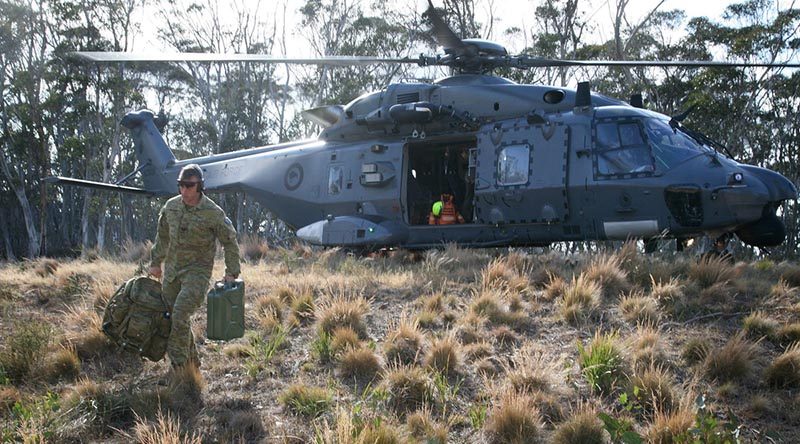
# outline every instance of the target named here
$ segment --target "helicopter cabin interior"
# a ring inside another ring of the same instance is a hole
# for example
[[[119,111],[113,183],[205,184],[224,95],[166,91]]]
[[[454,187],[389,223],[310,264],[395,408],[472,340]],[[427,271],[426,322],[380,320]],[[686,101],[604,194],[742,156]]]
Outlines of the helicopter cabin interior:
[[[472,223],[474,219],[474,187],[476,156],[476,139],[472,138],[465,140],[434,140],[414,142],[406,145],[406,194],[406,212],[407,222],[411,225],[428,225],[433,203],[443,199],[442,195],[451,194],[455,210],[463,217],[464,223]]]

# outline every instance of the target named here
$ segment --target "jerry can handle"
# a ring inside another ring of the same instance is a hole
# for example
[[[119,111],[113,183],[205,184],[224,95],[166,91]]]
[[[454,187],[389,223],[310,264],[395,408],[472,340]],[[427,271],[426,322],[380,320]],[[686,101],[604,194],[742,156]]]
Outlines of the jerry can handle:
[[[219,280],[214,283],[214,288],[218,290],[225,290],[234,289],[240,287],[243,283],[242,279],[238,278],[231,282],[227,282],[223,280]]]

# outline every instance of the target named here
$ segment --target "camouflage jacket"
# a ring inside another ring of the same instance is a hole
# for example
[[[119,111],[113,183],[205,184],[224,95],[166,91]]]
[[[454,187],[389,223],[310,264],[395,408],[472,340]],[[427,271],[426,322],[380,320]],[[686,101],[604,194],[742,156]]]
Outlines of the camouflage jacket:
[[[171,282],[176,276],[186,271],[199,271],[211,276],[216,248],[215,240],[219,240],[224,248],[226,274],[237,276],[240,272],[239,253],[235,230],[230,220],[225,215],[223,210],[205,195],[201,196],[199,203],[193,207],[184,204],[179,195],[168,200],[159,213],[157,236],[151,251],[151,266],[159,266],[164,262],[163,283]]]

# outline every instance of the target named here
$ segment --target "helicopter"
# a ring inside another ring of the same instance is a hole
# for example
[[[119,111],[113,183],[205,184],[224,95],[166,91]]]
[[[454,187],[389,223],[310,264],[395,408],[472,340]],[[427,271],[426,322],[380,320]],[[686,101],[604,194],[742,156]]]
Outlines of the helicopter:
[[[798,198],[795,184],[770,169],[740,163],[722,153],[721,145],[680,123],[688,113],[672,117],[644,109],[641,94],[626,102],[593,92],[586,81],[573,88],[519,84],[491,74],[501,66],[521,69],[580,66],[800,67],[798,63],[733,63],[714,61],[630,61],[545,59],[526,55],[510,55],[502,45],[482,39],[461,39],[451,30],[429,0],[428,14],[436,42],[444,48],[444,55],[395,58],[333,56],[307,59],[279,58],[255,54],[145,54],[102,52],[77,52],[78,58],[101,63],[164,61],[207,62],[247,61],[251,62],[344,65],[380,63],[408,63],[452,68],[454,75],[429,83],[396,83],[358,97],[346,105],[328,105],[304,111],[302,116],[323,127],[316,140],[291,142],[177,161],[161,134],[162,121],[148,109],[128,113],[120,123],[131,131],[138,167],[114,184],[63,177],[47,177],[48,182],[151,196],[174,196],[178,171],[190,162],[203,168],[206,192],[246,192],[297,232],[295,236],[314,245],[372,249],[390,247],[421,249],[455,243],[465,247],[542,246],[561,241],[611,240],[676,238],[679,250],[687,238],[735,233],[742,242],[757,247],[777,246],[785,240],[785,227],[776,212],[784,201]],[[445,195],[463,223],[437,224],[430,208]],[[124,185],[138,174],[144,187]]]

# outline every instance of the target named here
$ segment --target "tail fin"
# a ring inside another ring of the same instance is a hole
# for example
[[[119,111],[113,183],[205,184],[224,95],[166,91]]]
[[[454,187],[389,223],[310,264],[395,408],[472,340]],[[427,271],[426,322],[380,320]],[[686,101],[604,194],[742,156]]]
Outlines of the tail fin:
[[[136,156],[140,167],[145,189],[153,194],[166,195],[175,194],[175,172],[168,168],[176,163],[176,159],[166,143],[154,122],[154,112],[147,110],[127,113],[120,123],[130,130],[134,143]]]

